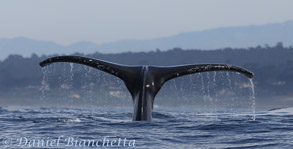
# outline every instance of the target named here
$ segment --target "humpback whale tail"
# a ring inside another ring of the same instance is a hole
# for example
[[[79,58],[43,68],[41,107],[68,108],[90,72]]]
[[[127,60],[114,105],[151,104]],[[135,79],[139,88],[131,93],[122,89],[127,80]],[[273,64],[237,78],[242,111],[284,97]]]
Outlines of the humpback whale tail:
[[[169,66],[164,67],[154,66],[133,66],[117,64],[110,62],[85,57],[75,56],[59,56],[44,60],[40,64],[41,67],[57,62],[66,62],[77,63],[89,66],[100,70],[115,76],[123,80],[126,86],[132,97],[133,101],[134,111],[132,119],[135,121],[152,121],[152,113],[153,105],[155,97],[165,82],[171,79],[182,76],[195,73],[210,71],[232,71],[241,73],[245,75],[250,78],[254,77],[253,73],[243,68],[235,66],[223,64],[207,64],[191,65]]]

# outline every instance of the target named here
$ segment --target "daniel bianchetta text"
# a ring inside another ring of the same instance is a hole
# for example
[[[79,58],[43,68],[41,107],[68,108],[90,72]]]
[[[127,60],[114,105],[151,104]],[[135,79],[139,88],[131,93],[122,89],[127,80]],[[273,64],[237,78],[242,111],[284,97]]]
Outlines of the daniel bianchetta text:
[[[45,139],[40,139],[24,137],[14,138],[2,138],[2,145],[8,147],[20,147],[31,148],[29,147],[36,148],[47,148],[66,147],[76,148],[85,147],[135,147],[136,140],[133,140],[125,138],[115,138],[106,136],[101,139],[83,139],[76,137],[68,137],[60,136],[57,138],[51,138],[49,137]]]

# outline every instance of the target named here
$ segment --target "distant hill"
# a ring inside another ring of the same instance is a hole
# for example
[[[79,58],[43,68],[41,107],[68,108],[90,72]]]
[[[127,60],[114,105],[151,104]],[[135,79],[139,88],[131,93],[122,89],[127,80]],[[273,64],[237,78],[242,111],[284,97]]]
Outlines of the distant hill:
[[[91,53],[96,52],[96,49],[98,49],[98,45],[88,42],[82,42],[71,44],[73,45],[65,46],[59,45],[53,42],[45,41],[34,40],[23,37],[16,37],[18,38],[6,39],[0,39],[0,52],[1,50],[0,56],[0,60],[6,58],[8,55],[13,54],[18,54],[27,57],[32,56],[30,55],[34,53],[39,55],[58,54],[71,54],[76,52]]]
[[[115,53],[131,51],[134,52],[156,50],[154,49],[167,50],[176,47],[180,47],[186,49],[216,49],[228,47],[235,48],[242,48],[253,47],[259,45],[274,45],[278,42],[282,42],[285,46],[289,46],[293,45],[293,21],[286,21],[288,22],[263,25],[257,25],[238,27],[228,27],[209,30],[183,33],[174,36],[145,40],[125,40],[98,45],[94,43],[84,41],[67,46],[63,46],[50,42],[33,40],[22,37],[7,39],[0,39],[0,59],[3,59],[10,54],[20,54],[26,56],[30,56],[33,52],[39,55],[44,54],[71,54],[75,52],[86,53],[92,53],[96,52],[107,53]]]

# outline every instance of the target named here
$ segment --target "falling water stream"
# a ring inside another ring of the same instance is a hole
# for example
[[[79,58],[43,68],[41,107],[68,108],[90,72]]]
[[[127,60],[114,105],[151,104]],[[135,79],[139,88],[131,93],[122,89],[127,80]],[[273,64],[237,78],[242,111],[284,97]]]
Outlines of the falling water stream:
[[[252,79],[249,79],[251,87],[251,93],[250,98],[251,102],[251,106],[253,114],[253,120],[257,119],[256,118],[255,111],[256,106],[255,103],[256,102],[255,99],[255,87]]]
[[[42,94],[41,95],[40,99],[43,101],[45,98],[45,90],[48,89],[48,84],[47,83],[48,79],[47,81],[48,76],[47,78],[48,72],[47,73],[48,69],[49,68],[45,67],[43,69],[42,67],[42,72],[43,76],[41,84],[41,88],[40,89]]]

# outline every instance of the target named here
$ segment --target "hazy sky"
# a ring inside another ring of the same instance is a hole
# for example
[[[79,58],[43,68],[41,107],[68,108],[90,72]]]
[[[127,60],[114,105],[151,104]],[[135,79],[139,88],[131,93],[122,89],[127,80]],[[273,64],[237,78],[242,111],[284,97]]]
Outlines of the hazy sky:
[[[66,45],[80,41],[91,41],[97,43],[109,42],[126,39],[147,39],[172,35],[177,34],[182,32],[197,31],[214,28],[230,26],[242,26],[256,24],[262,24],[279,22],[283,22],[289,20],[293,20],[293,0],[144,0],[146,1],[138,0],[5,0],[7,1],[0,0],[0,38],[11,38],[21,36],[39,40],[53,41],[60,44]]]

